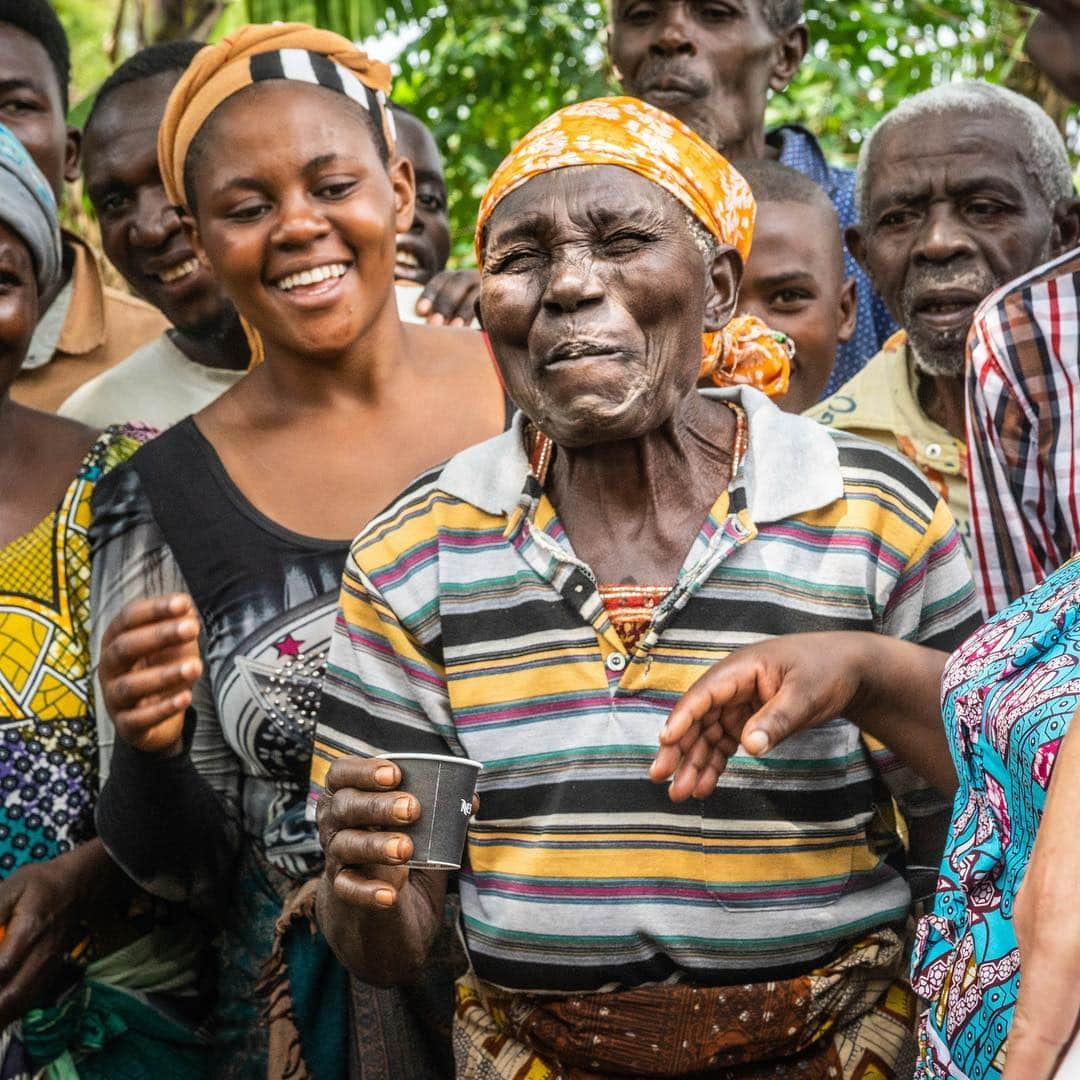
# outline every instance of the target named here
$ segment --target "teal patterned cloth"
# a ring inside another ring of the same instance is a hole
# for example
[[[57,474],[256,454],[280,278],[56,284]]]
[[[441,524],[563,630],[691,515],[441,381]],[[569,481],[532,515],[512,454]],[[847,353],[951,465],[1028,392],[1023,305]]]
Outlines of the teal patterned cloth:
[[[1020,978],[1020,959],[1012,920],[1013,906],[1031,854],[1058,750],[1080,701],[1080,558],[1074,558],[1038,587],[988,621],[951,658],[943,676],[943,713],[960,782],[932,913],[920,920],[913,963],[913,988],[932,1003],[922,1022],[919,1080],[948,1076],[987,1080],[1000,1075]]]

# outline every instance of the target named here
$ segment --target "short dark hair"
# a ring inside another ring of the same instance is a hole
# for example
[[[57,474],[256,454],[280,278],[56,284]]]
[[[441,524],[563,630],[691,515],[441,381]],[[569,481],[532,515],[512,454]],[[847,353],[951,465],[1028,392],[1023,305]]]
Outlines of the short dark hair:
[[[789,30],[803,19],[803,0],[761,0],[761,7],[762,13],[771,31],[777,34]]]
[[[66,115],[69,105],[70,49],[66,33],[56,13],[46,0],[0,0],[0,23],[10,24],[34,38],[42,45],[54,70],[60,91],[62,106]]]
[[[734,167],[748,183],[757,202],[790,202],[803,205],[820,205],[836,214],[835,208],[825,190],[809,177],[775,160],[767,159],[744,159],[733,162]]]
[[[84,125],[84,131],[89,129],[96,114],[110,95],[124,86],[171,72],[182,74],[190,65],[196,54],[204,47],[203,43],[192,41],[174,41],[150,45],[127,59],[109,75],[97,92],[93,105]]]

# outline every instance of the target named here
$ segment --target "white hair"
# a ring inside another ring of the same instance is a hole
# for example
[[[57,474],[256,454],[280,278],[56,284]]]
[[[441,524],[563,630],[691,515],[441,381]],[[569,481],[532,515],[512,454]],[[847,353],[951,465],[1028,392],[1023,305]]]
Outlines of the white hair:
[[[1048,205],[1053,208],[1059,200],[1073,194],[1071,168],[1065,143],[1053,121],[1034,101],[1003,87],[973,80],[945,84],[922,92],[903,101],[876,125],[861,147],[856,174],[855,197],[860,219],[865,221],[867,215],[868,188],[867,177],[875,144],[881,135],[899,124],[919,120],[933,121],[948,113],[961,112],[995,116],[1004,122],[1007,118],[1022,129],[1028,167]]]
[[[697,216],[684,208],[688,227],[695,245],[702,255],[707,270],[711,270],[712,264],[722,246],[721,242],[705,225]]]

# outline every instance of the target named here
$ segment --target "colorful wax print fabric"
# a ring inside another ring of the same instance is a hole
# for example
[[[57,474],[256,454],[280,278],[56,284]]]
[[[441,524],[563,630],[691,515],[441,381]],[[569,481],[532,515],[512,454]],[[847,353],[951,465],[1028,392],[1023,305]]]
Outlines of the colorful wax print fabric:
[[[4,793],[0,815],[0,879],[24,863],[52,858],[94,835],[93,810],[97,781],[97,742],[89,700],[89,645],[90,545],[91,497],[98,482],[111,468],[130,457],[152,433],[147,429],[132,426],[108,428],[93,444],[57,508],[29,532],[0,549],[0,789]]]
[[[1080,559],[1075,558],[980,628],[952,657],[943,677],[943,712],[960,781],[933,911],[919,923],[914,960],[914,987],[932,1003],[922,1022],[920,1080],[943,1076],[990,1080],[1000,1074],[1020,978],[1020,959],[1012,921],[1013,906],[1031,854],[1058,750],[1080,701]]]

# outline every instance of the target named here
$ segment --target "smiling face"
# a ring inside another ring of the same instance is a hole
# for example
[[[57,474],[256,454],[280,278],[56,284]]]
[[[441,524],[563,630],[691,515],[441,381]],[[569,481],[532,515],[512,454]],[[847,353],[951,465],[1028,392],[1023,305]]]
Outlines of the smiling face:
[[[957,109],[937,116],[933,125],[922,120],[899,123],[876,139],[867,176],[866,221],[848,233],[849,245],[896,320],[903,326],[924,370],[935,375],[961,375],[964,368],[966,339],[976,307],[993,289],[1032,268],[1049,255],[1053,214],[1029,167],[1024,132],[1019,125]]]
[[[412,162],[416,188],[416,198],[413,222],[407,233],[398,236],[396,274],[397,278],[425,284],[446,266],[451,246],[449,225],[447,193],[441,160],[434,139],[426,126],[410,115],[395,110],[394,116],[397,132],[397,154]]]
[[[0,400],[5,397],[16,377],[28,350],[38,316],[38,294],[32,258],[23,240],[5,225],[0,225]]]
[[[0,121],[20,140],[48,181],[59,203],[62,198],[65,180],[74,181],[78,174],[79,143],[77,134],[67,128],[62,95],[55,70],[43,45],[34,37],[11,24],[0,22]]]
[[[394,314],[393,286],[397,232],[408,228],[413,212],[413,182],[410,164],[397,161],[388,169],[380,160],[372,132],[358,104],[331,90],[296,82],[275,80],[248,87],[219,106],[199,135],[188,179],[197,219],[187,222],[195,249],[207,262],[240,313],[260,332],[270,354],[275,348],[309,359],[337,357],[351,348],[379,318]],[[266,139],[267,116],[273,118],[274,139]]]
[[[582,447],[605,441],[640,438],[672,417],[684,397],[693,392],[702,356],[702,330],[723,327],[733,311],[741,263],[733,249],[725,248],[709,274],[688,226],[685,210],[671,195],[640,176],[614,165],[563,168],[534,178],[502,200],[488,221],[480,303],[481,318],[513,402],[561,447]]]
[[[743,147],[764,132],[764,114],[769,89],[782,90],[799,66],[802,51],[786,52],[762,15],[760,0],[612,0],[609,51],[625,92],[676,116],[716,149],[743,152]]]
[[[773,399],[787,412],[802,412],[819,400],[832,372],[838,346],[850,339],[854,329],[856,306],[854,281],[845,281],[840,233],[835,212],[828,203],[779,202],[759,201],[752,246],[739,294],[738,312],[759,317],[771,327],[791,336],[797,351],[792,362],[790,388],[785,397]]]
[[[199,262],[166,195],[158,166],[157,136],[169,94],[180,77],[180,72],[168,72],[121,86],[101,104],[86,134],[83,153],[86,189],[100,224],[104,252],[134,291],[155,305],[176,327],[196,337],[212,331],[232,316],[229,303],[207,267]]]

